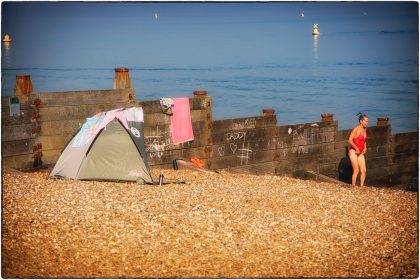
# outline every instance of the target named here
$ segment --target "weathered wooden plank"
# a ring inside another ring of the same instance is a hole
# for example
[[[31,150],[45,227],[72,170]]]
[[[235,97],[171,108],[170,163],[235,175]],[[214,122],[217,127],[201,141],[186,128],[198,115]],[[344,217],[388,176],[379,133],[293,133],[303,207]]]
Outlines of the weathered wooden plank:
[[[368,127],[366,132],[369,138],[378,137],[382,137],[386,139],[390,135],[391,131],[391,129],[390,125],[386,125],[382,126],[372,126]]]
[[[296,166],[306,166],[306,167],[302,169],[308,170],[312,170],[317,171],[320,166],[323,165],[332,165],[337,166],[334,155],[330,154],[327,154],[321,155],[317,153],[313,153],[315,154],[308,154],[297,156],[288,157],[281,154],[280,161],[279,159],[280,164],[285,164],[290,167],[293,168]]]
[[[58,160],[61,154],[61,150],[44,150],[42,151],[43,155],[42,158],[43,166],[44,168],[51,169],[53,168],[55,164]]]
[[[408,164],[413,164],[418,165],[418,155],[417,153],[413,153],[409,154],[401,153],[403,154],[393,154],[392,158],[392,162],[395,164],[403,164],[401,165]]]
[[[39,143],[38,139],[33,138],[31,139],[25,139],[13,141],[3,141],[2,144],[2,157],[15,156],[15,155],[32,154],[33,152],[33,147]]]
[[[79,91],[57,92],[35,93],[36,97],[41,100],[40,107],[71,106],[88,105],[92,105],[100,103],[123,103],[128,102],[135,97],[135,91],[132,89],[126,89],[122,90],[120,89],[118,90],[89,90]]]
[[[210,157],[220,157],[225,156],[234,155],[238,149],[242,149],[242,147],[246,147],[248,149],[253,151],[262,150],[274,150],[278,149],[273,141],[269,141],[263,138],[251,138],[251,141],[235,142],[224,142],[219,144],[215,144],[211,146],[211,150]]]
[[[284,132],[288,132],[290,130],[288,129],[296,130],[300,130],[306,128],[313,128],[315,127],[321,129],[325,129],[325,132],[330,131],[334,131],[337,129],[338,125],[338,121],[324,122],[320,121],[322,122],[314,122],[299,124],[290,124],[282,125],[278,126],[279,129]]]
[[[418,131],[414,131],[416,132],[411,132],[395,134],[393,137],[393,141],[394,145],[396,145],[410,143],[415,142],[413,143],[418,143],[419,139],[418,138]]]
[[[389,166],[390,162],[388,158],[389,157],[383,156],[382,157],[368,158],[366,158],[366,164],[367,172],[371,172],[369,171],[372,170],[376,168],[387,167]]]
[[[388,156],[388,147],[387,145],[383,145],[381,146],[372,147],[368,146],[367,149],[365,156],[366,159],[371,159],[379,157]]]
[[[23,124],[27,124],[31,123],[32,113],[33,109],[29,109],[27,110],[21,110],[21,114],[18,116],[10,116],[9,111],[2,111],[1,115],[2,117],[2,127],[7,126],[19,125]]]
[[[13,168],[19,170],[32,170],[33,168],[33,155],[31,154],[23,154],[25,155],[13,156],[2,156],[2,166],[7,166],[5,167]]]
[[[239,166],[243,166],[260,163],[269,162],[273,161],[274,154],[273,150],[257,151],[251,151],[246,148],[240,149],[233,155],[220,157],[213,157],[209,159],[210,167],[211,169],[215,169],[228,168]]]
[[[49,121],[71,119],[79,119],[83,118],[90,117],[98,113],[124,107],[129,103],[110,103],[108,104],[97,104],[87,105],[71,106],[49,107],[40,108],[39,113],[41,117],[41,121]]]
[[[337,131],[337,141],[343,141],[347,142],[352,130],[353,129],[346,129],[348,130],[343,130]]]
[[[400,141],[399,143],[394,145],[393,150],[394,153],[397,154],[418,154],[418,143],[414,142],[410,142],[404,143]]]
[[[208,144],[208,140],[203,132],[204,122],[202,121],[193,121],[192,124],[194,139],[193,141],[179,144],[176,145],[172,144],[172,139],[170,129],[170,127],[166,125],[157,125],[153,127],[144,127],[145,145],[148,146],[153,145],[159,148],[169,149],[175,149],[186,148],[191,147],[204,146]]]
[[[40,129],[41,127],[40,134],[38,135],[43,136],[57,135],[64,134],[75,134],[84,123],[86,119],[84,118],[80,118],[82,119],[64,120],[44,121],[40,123]]]
[[[390,144],[388,135],[384,135],[380,137],[374,137],[368,136],[367,142],[366,143],[368,148],[370,147],[374,147],[379,146],[386,145]]]
[[[277,125],[277,116],[275,115],[266,115],[268,116],[263,116],[264,123],[264,127],[272,127],[270,126],[276,127]]]
[[[10,110],[9,101],[11,97],[17,97],[15,96],[2,96],[1,99],[1,106],[2,112],[6,112],[9,116]],[[28,102],[20,103],[20,109],[23,110],[27,110],[31,108],[31,102],[29,101]],[[28,99],[31,100],[31,94]]]
[[[334,148],[334,143],[332,142],[330,143],[319,144],[311,145],[307,145],[295,146],[284,148],[280,148],[279,152],[280,152],[282,158],[288,159],[293,158],[307,158],[315,156],[319,158],[324,157],[328,157],[330,161],[336,159],[336,154]]]
[[[2,141],[11,141],[27,139],[33,138],[36,133],[37,132],[33,130],[34,128],[34,124],[29,123],[31,124],[26,124],[10,126],[3,126],[2,129]]]
[[[146,127],[165,126],[169,126],[170,124],[171,117],[168,115],[161,113],[145,113],[144,116],[144,126]]]
[[[217,120],[213,121],[212,125],[213,131],[221,131],[240,130],[260,128],[263,128],[267,126],[276,126],[272,123],[267,120],[274,120],[275,116],[266,117],[260,116],[253,116],[255,117],[241,118],[221,120]]]
[[[37,142],[42,144],[42,149],[43,151],[52,150],[62,150],[65,145],[70,141],[73,135],[74,134],[57,134],[59,135],[40,136],[36,138]]]
[[[269,146],[265,139],[259,139],[263,141],[263,142],[257,140],[255,141],[239,143],[225,143],[218,145],[214,145],[210,147],[205,147],[202,145],[197,146],[195,143],[188,143],[189,147],[183,147],[189,149],[199,147],[201,146],[201,150],[205,150],[203,155],[203,151],[200,151],[200,155],[194,155],[200,157],[204,156],[217,157],[224,157],[228,155],[234,155],[238,153],[243,153],[245,149],[250,152],[253,152],[253,148],[256,151],[260,151],[264,149],[268,149],[273,147],[272,143],[270,146]],[[176,148],[167,144],[163,146],[160,142],[155,146],[146,140],[146,149],[148,153],[154,154],[158,153],[164,155],[168,151],[172,151],[172,156],[175,152]],[[156,157],[153,154],[152,157]],[[207,153],[205,152],[207,149]],[[270,159],[273,160],[273,158]]]
[[[418,185],[419,187],[418,180],[418,175],[417,171],[416,173],[408,171],[409,172],[399,170],[395,172],[394,172],[392,176],[391,175],[392,185],[408,184],[412,185],[413,189],[418,191]]]
[[[19,155],[7,156],[3,155],[2,159],[3,161],[3,166],[7,166],[11,168],[15,168],[21,170],[25,170],[29,171],[34,168],[33,163],[34,163],[33,152],[28,154],[23,154]],[[60,150],[52,150],[50,151],[42,151],[42,158],[41,158],[43,163],[42,168],[51,168],[54,166],[60,155]]]
[[[171,122],[171,116],[167,115],[163,113],[145,113],[144,118],[144,123],[145,127],[153,127],[157,125],[160,126],[164,125],[168,125],[169,126]],[[207,112],[204,110],[192,110],[190,113],[192,122],[199,121],[205,121],[207,118]]]
[[[310,124],[302,125],[284,126],[278,127],[278,134],[281,140],[281,146],[289,147],[294,146],[301,146],[326,143],[333,142],[336,140],[336,127],[332,121],[330,126],[326,126],[325,122],[320,123],[314,123],[317,125],[308,125]]]
[[[201,121],[206,121],[208,118],[208,112],[205,110],[193,110],[189,113],[191,114],[191,118],[192,122]]]
[[[188,149],[200,147],[203,147],[205,143],[205,139],[195,139],[194,141],[182,143],[176,145],[172,144],[170,139],[159,138],[153,137],[146,137],[145,140],[145,146],[146,152],[167,151],[171,150]]]
[[[206,109],[211,108],[212,101],[210,96],[205,96],[207,97],[197,98],[189,98],[190,104],[190,110],[202,110]],[[139,105],[143,107],[143,110],[145,114],[149,114],[158,113],[163,114],[162,111],[159,100],[152,100],[150,101],[141,101],[140,100]]]
[[[389,171],[389,166],[384,166],[386,167],[380,167],[368,170],[367,173],[365,181],[365,185],[382,185],[387,186],[391,184],[391,175]],[[359,184],[359,181],[356,183]]]
[[[270,128],[256,128],[252,129],[232,130],[213,130],[212,137],[212,144],[221,144],[225,143],[251,141],[255,139],[263,139],[267,141],[267,139],[271,139],[276,137],[276,131],[274,127]]]
[[[414,164],[410,163],[412,164],[393,164],[391,165],[393,173],[394,174],[403,173],[407,173],[411,174],[415,177],[418,177],[418,165]]]

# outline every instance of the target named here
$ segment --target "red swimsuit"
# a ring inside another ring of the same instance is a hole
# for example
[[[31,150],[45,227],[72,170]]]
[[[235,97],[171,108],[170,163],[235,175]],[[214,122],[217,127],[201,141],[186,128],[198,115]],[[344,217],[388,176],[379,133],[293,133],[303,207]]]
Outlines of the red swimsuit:
[[[361,133],[359,136],[354,138],[353,141],[358,148],[361,154],[365,147],[366,138],[367,140],[367,135],[365,136],[364,137]]]

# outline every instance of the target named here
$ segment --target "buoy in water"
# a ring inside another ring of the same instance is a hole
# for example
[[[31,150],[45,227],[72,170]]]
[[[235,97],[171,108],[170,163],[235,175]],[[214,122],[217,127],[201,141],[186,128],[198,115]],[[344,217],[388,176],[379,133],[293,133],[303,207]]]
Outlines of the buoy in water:
[[[11,42],[10,36],[7,34],[6,33],[3,39],[3,42]]]
[[[318,30],[318,24],[315,23],[313,26],[313,30],[312,35],[320,35],[320,32]]]

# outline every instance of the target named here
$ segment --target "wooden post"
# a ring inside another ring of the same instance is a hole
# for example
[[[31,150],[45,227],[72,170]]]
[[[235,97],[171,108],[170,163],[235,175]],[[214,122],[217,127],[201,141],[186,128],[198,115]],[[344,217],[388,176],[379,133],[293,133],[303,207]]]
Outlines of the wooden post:
[[[14,90],[14,95],[19,96],[20,102],[25,104],[28,100],[28,94],[30,94],[33,90],[32,84],[31,82],[30,75],[16,75],[16,78]]]
[[[207,168],[211,169],[212,162],[211,158],[213,153],[212,140],[212,106],[211,97],[207,95],[207,90],[194,90],[193,93],[194,99],[198,101],[201,105],[200,106],[204,115],[203,116],[202,121],[204,121],[204,125],[201,126],[199,133],[199,138],[203,139],[203,147],[204,157],[200,158],[205,161]]]
[[[115,68],[115,73],[114,84],[113,88],[116,89],[126,89],[131,88],[131,83],[130,79],[129,72],[128,68]]]
[[[321,120],[324,122],[328,121],[332,121],[333,119],[333,114],[331,113],[323,113],[325,114],[321,114]]]
[[[388,125],[389,123],[389,118],[387,117],[381,117],[377,118],[377,126],[381,126]]]
[[[195,91],[194,92],[194,97],[202,97],[207,96],[207,92],[204,90],[197,90]]]
[[[262,110],[263,114],[263,116],[271,116],[275,114],[275,110],[270,108],[266,108]]]

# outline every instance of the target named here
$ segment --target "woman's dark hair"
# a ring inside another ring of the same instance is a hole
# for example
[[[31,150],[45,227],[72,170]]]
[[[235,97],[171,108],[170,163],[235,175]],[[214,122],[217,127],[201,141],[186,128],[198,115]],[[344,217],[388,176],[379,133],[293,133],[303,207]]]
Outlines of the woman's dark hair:
[[[359,122],[365,118],[365,117],[369,117],[364,113],[360,112],[355,116],[359,116],[358,117]]]

